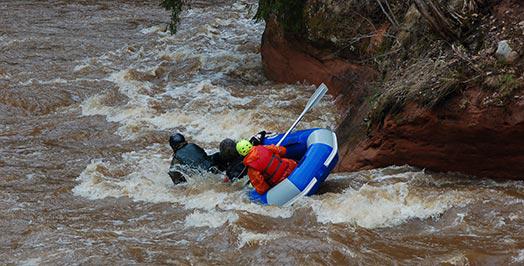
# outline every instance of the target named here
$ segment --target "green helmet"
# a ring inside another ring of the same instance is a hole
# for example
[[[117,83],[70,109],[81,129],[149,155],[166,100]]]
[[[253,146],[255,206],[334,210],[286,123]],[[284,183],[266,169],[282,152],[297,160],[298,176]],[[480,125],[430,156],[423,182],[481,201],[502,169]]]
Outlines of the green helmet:
[[[241,139],[236,145],[236,149],[239,154],[243,156],[245,156],[249,153],[253,146],[248,140],[244,139]]]

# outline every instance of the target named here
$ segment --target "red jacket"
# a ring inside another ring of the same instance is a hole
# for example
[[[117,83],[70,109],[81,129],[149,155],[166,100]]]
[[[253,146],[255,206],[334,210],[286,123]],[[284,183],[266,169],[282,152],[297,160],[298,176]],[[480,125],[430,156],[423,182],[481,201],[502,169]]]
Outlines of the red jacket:
[[[248,175],[252,184],[258,193],[262,194],[289,176],[296,167],[297,163],[291,159],[281,158],[286,152],[286,148],[284,147],[272,145],[266,146],[258,145],[260,146],[254,146],[252,149],[244,159],[244,165],[248,167]]]

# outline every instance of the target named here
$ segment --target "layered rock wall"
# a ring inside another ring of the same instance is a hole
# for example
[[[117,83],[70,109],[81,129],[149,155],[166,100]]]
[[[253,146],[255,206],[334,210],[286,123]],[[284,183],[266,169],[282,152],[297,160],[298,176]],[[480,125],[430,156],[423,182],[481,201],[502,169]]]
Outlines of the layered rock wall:
[[[316,84],[326,82],[342,108],[348,109],[348,115],[337,129],[341,158],[338,170],[345,171],[387,166],[408,164],[435,171],[455,171],[478,176],[497,178],[524,178],[524,85],[522,51],[524,47],[524,4],[516,0],[493,1],[473,0],[443,1],[432,0],[400,1],[334,1],[308,0],[305,6],[304,32],[287,33],[275,20],[267,19],[261,50],[265,72],[273,80],[290,83],[306,81]],[[501,54],[501,42],[505,47],[506,55]]]

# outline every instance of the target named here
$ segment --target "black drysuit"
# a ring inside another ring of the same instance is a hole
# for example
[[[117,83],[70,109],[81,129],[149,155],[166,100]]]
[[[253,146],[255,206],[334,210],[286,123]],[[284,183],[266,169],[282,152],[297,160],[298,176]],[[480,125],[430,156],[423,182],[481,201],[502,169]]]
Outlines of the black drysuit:
[[[168,173],[175,185],[187,181],[183,174],[175,167],[176,165],[187,166],[191,168],[207,171],[217,174],[222,171],[226,171],[226,175],[230,180],[236,178],[241,178],[246,175],[247,171],[244,171],[244,166],[242,163],[242,156],[230,162],[224,161],[218,152],[209,156],[204,149],[197,145],[189,142],[174,152],[170,169]]]

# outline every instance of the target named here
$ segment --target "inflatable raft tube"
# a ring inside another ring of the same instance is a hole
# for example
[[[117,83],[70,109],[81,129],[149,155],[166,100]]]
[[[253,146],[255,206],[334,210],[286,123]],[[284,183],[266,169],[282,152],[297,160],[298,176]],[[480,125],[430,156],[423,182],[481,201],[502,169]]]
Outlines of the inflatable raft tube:
[[[298,161],[297,168],[292,172],[290,176],[272,188],[262,195],[258,194],[254,189],[248,193],[251,200],[262,204],[269,205],[289,206],[302,196],[314,194],[325,180],[338,161],[338,148],[336,134],[329,129],[315,128],[313,129],[301,130],[290,133],[281,145],[286,147],[287,151],[285,157]],[[268,136],[263,141],[263,145],[277,144],[284,134],[272,136]]]

